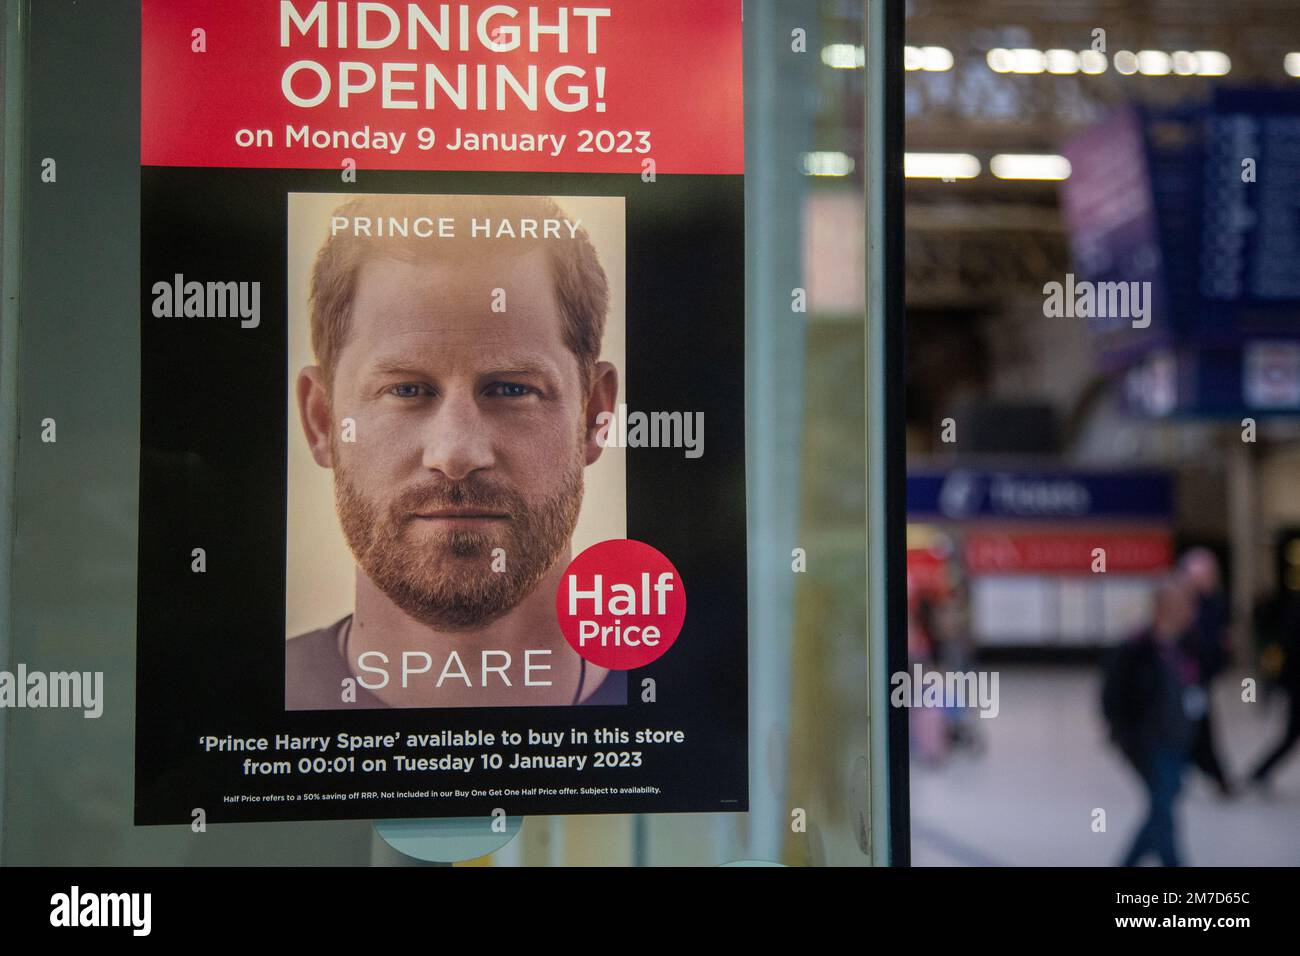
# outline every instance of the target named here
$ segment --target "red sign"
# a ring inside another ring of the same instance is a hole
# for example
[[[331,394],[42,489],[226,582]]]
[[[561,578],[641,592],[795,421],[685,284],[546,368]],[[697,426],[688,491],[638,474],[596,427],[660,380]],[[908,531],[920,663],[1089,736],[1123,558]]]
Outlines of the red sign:
[[[1174,556],[1169,533],[1161,531],[1042,534],[1009,534],[983,533],[967,535],[965,546],[965,559],[968,570],[975,574],[1010,573],[1029,573],[1086,574],[1099,572],[1155,572],[1170,568]]]
[[[906,567],[909,595],[946,596],[951,586],[947,566],[947,556],[942,552],[935,549],[907,549],[906,554]]]
[[[393,169],[736,174],[743,172],[741,0],[607,0],[576,5],[557,0],[512,5],[475,0],[460,3],[311,0],[145,0],[143,7],[141,163],[145,166],[303,168]]]
[[[602,541],[586,549],[568,565],[556,594],[557,618],[566,640],[580,656],[596,665],[613,670],[628,670],[647,665],[666,653],[676,640],[682,628],[686,611],[685,588],[673,563],[658,550],[642,542],[626,539]]]

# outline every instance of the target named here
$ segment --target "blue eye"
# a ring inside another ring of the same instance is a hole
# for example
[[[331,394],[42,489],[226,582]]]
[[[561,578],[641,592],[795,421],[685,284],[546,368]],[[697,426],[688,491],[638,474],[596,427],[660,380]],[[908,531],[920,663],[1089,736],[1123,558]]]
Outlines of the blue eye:
[[[405,383],[393,386],[389,389],[389,393],[399,398],[414,398],[418,397],[422,394],[422,390],[421,386],[411,383]]]
[[[509,397],[513,398],[524,397],[534,392],[534,390],[527,386],[515,383],[499,382],[490,387],[490,391],[502,397]]]

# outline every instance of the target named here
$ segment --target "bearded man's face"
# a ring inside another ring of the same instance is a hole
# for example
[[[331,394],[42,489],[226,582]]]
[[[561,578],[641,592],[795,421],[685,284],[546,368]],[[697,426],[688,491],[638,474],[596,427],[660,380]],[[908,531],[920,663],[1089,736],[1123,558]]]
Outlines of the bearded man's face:
[[[506,613],[528,595],[566,551],[581,506],[586,449],[585,394],[577,359],[566,346],[544,254],[540,250],[522,256],[449,264],[376,260],[360,268],[346,342],[340,351],[331,389],[331,451],[337,507],[344,533],[360,567],[393,602],[413,619],[440,629],[475,629]],[[509,288],[508,313],[491,312],[492,288]],[[351,419],[352,441],[342,440],[345,419]]]

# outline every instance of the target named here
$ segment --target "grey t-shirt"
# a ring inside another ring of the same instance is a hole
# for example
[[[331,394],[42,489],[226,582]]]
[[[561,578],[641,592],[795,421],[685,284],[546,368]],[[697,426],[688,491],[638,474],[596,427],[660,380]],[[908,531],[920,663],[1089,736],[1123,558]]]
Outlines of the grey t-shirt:
[[[341,698],[342,680],[353,676],[345,663],[344,644],[352,615],[347,615],[331,626],[306,633],[286,641],[285,708],[291,710],[381,709],[389,707],[386,703],[355,682],[355,702],[344,702]],[[625,671],[610,671],[594,693],[578,705],[618,705],[626,703],[627,676]]]

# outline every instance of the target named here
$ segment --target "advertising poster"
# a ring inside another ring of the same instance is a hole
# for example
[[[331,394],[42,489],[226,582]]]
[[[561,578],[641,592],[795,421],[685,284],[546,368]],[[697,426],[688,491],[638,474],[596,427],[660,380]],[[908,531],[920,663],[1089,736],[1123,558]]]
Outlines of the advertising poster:
[[[744,810],[748,808],[744,379],[744,220],[741,17],[740,0],[668,0],[598,5],[268,0],[145,0],[143,5],[141,171],[141,429],[136,760],[136,824],[326,819]]]

